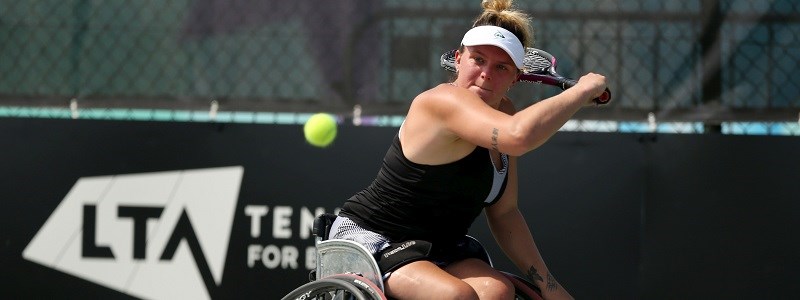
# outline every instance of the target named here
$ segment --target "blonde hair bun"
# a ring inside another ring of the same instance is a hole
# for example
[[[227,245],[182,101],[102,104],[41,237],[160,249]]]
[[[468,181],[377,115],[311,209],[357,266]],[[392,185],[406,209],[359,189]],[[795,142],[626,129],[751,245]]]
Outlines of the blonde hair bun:
[[[508,9],[512,7],[512,0],[482,0],[481,6],[482,6],[484,10],[493,10],[499,12],[501,12]]]
[[[490,25],[502,27],[514,33],[525,47],[533,47],[533,31],[530,25],[531,21],[527,14],[513,8],[513,0],[482,0],[481,5],[483,10],[482,14],[475,19],[473,26]]]

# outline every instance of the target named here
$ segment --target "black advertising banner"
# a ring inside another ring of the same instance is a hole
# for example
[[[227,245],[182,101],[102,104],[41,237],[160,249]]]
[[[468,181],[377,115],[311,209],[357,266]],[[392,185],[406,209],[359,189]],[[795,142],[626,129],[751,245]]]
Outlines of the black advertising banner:
[[[0,119],[0,175],[1,264],[0,287],[8,298],[111,299],[277,299],[308,280],[308,272],[315,264],[311,221],[322,212],[336,212],[343,201],[372,181],[397,128],[342,125],[334,144],[324,150],[305,143],[300,125],[285,125],[30,119]],[[748,282],[769,287],[767,299],[796,294],[798,241],[788,234],[800,228],[797,217],[799,142],[791,137],[620,134],[560,132],[542,147],[519,159],[520,207],[551,270],[576,298],[691,298],[691,294],[725,298],[765,295],[764,291],[733,276],[735,267],[756,272]],[[517,272],[495,244],[481,216],[470,230],[488,248],[497,268]]]
[[[324,150],[305,144],[300,126],[191,123],[160,123],[50,120],[3,120],[2,131],[6,142],[3,161],[3,187],[8,192],[3,198],[3,266],[6,271],[3,290],[20,297],[84,298],[88,295],[147,298],[152,299],[257,298],[274,299],[307,281],[309,271],[314,264],[313,245],[310,229],[314,216],[324,212],[335,212],[344,200],[369,182],[376,173],[385,147],[392,136],[388,129],[360,128],[374,140],[356,138],[343,129],[334,145]],[[48,289],[41,289],[43,279]]]

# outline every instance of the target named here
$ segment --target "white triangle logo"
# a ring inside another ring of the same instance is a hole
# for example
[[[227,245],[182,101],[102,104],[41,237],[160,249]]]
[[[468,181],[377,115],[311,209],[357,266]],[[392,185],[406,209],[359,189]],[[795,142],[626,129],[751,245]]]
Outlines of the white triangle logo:
[[[215,289],[221,283],[235,210],[244,169],[240,166],[231,167],[80,178],[25,249],[23,258],[136,297],[151,299],[207,299],[212,297]]]

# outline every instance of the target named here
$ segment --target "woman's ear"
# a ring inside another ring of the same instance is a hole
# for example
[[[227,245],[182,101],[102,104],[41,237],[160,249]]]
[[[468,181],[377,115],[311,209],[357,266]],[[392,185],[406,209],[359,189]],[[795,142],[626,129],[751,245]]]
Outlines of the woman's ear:
[[[460,64],[461,52],[457,50],[455,52],[454,62],[454,66],[456,70],[456,74],[458,71],[458,65]]]

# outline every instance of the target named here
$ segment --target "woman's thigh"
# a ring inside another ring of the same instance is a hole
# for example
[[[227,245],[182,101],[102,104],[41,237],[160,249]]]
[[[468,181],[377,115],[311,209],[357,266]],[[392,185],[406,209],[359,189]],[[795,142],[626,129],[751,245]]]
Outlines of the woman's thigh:
[[[501,273],[490,266],[485,262],[481,260],[472,258],[460,261],[452,264],[445,268],[445,271],[468,284],[476,291],[480,299],[512,299],[514,295],[514,288],[512,283]]]
[[[478,299],[477,294],[472,287],[465,282],[447,272],[431,262],[427,261],[416,261],[403,266],[392,272],[388,279],[384,282],[386,295],[392,298],[399,299]]]
[[[385,288],[387,296],[398,299],[511,299],[513,295],[513,285],[500,273],[481,260],[475,259],[466,259],[452,264],[444,269],[428,261],[419,261],[408,264],[394,271],[385,282]]]

